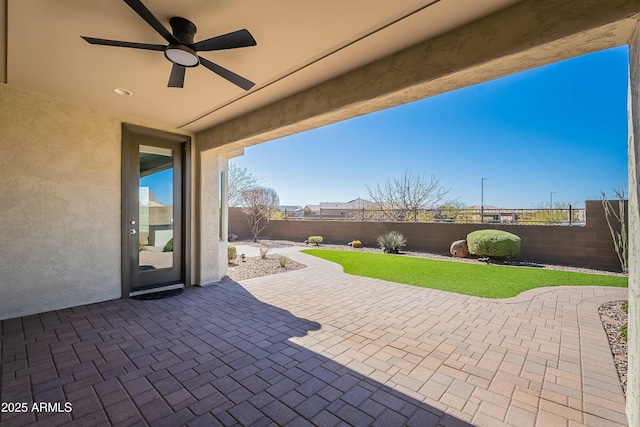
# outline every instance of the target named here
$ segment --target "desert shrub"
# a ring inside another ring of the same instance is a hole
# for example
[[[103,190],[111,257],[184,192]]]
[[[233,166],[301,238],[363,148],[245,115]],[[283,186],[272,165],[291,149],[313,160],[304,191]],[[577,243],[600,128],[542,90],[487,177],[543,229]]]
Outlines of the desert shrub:
[[[467,244],[470,253],[478,256],[497,257],[497,258],[510,257],[517,255],[521,246],[521,240],[517,235],[500,230],[477,230],[467,235]]]
[[[357,240],[353,240],[351,243],[352,248],[362,248],[362,244],[361,241]]]
[[[173,238],[171,238],[165,245],[163,249],[163,252],[172,252],[173,250]]]
[[[323,242],[323,237],[321,236],[310,236],[307,240],[308,243],[315,244],[316,246],[320,246],[318,245]]]
[[[232,244],[228,244],[228,262],[230,263],[236,259],[237,257],[237,250],[236,246]]]
[[[279,260],[279,264],[280,268],[285,268],[289,261],[289,258],[283,255],[281,255],[278,260]]]
[[[401,247],[405,246],[406,242],[406,238],[400,233],[395,231],[392,231],[379,236],[377,240],[380,246],[384,251],[386,253],[398,253]]]
[[[145,244],[141,242],[139,242],[139,251],[147,251],[148,249],[148,248],[147,244]]]
[[[270,248],[268,247],[261,246],[259,249],[261,259],[266,259],[269,252],[270,252]]]

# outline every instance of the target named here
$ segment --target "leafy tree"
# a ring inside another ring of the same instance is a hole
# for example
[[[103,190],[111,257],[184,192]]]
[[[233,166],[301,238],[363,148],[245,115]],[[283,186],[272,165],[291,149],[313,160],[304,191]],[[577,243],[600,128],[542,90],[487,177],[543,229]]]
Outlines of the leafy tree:
[[[439,179],[433,176],[427,181],[424,175],[420,175],[414,176],[411,171],[406,170],[403,176],[387,180],[384,184],[377,183],[375,187],[371,187],[367,186],[370,198],[385,215],[389,219],[397,221],[405,221],[414,219],[415,214],[418,209],[436,205],[443,199],[450,190],[443,188],[440,184]]]
[[[253,241],[256,242],[258,235],[268,224],[272,216],[277,210],[279,203],[279,197],[274,189],[262,187],[255,187],[243,190],[241,196],[242,211],[245,215],[250,226],[251,231],[253,235]]]
[[[247,168],[239,167],[230,161],[228,169],[228,206],[232,207],[235,206],[240,206],[242,203],[242,192],[251,188],[257,187],[261,181],[253,175]]]

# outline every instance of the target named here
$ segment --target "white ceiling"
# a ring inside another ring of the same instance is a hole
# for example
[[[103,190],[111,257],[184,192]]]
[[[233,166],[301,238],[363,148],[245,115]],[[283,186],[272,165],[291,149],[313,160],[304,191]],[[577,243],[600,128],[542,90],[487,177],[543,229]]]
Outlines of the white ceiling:
[[[205,129],[288,96],[513,4],[520,0],[331,0],[317,1],[285,0],[184,0],[178,1],[142,0],[146,7],[170,30],[168,22],[171,17],[180,16],[190,20],[198,27],[195,42],[243,28],[248,29],[257,41],[257,46],[214,52],[204,52],[200,55],[256,83],[248,93],[201,66],[187,70],[184,89],[166,87],[172,66],[161,52],[88,44],[80,36],[165,45],[165,40],[121,0],[8,0],[7,60],[7,83],[51,95],[195,132]],[[113,92],[117,87],[132,91],[132,96],[121,96]]]

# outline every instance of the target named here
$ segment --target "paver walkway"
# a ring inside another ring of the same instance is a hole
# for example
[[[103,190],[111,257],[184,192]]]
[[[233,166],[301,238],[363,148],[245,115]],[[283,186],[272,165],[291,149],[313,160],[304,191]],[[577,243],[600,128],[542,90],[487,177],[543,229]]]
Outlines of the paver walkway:
[[[605,301],[628,298],[626,288],[552,288],[533,290],[507,300],[489,300],[347,275],[337,265],[289,249],[281,251],[309,267],[283,274],[186,290],[181,296],[155,301],[119,300],[2,321],[0,400],[29,403],[27,413],[0,413],[0,425],[179,425],[301,425],[517,426],[626,426],[623,396],[597,309]],[[31,402],[61,403],[60,412],[32,412]],[[72,404],[72,412],[64,412],[66,401]]]

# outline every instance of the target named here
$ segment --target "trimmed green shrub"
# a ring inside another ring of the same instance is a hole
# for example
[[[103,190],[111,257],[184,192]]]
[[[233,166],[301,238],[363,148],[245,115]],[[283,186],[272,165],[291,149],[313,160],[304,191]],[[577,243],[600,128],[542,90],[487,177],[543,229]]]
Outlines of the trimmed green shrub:
[[[493,257],[502,258],[515,256],[519,253],[521,245],[521,240],[517,235],[500,230],[477,230],[467,235],[467,244],[470,253],[479,256]]]
[[[323,237],[321,236],[310,236],[307,240],[308,243],[315,244],[316,246],[320,246],[318,245],[323,242]]]
[[[360,240],[353,240],[351,243],[352,248],[362,248],[362,244]]]
[[[148,248],[147,244],[145,244],[141,242],[139,242],[139,251],[147,251],[148,249]]]
[[[173,238],[171,238],[165,245],[163,249],[163,252],[172,252],[173,250]]]
[[[384,251],[386,253],[392,253],[397,254],[401,247],[405,246],[407,240],[400,232],[392,231],[379,236],[377,240],[380,246]]]
[[[237,257],[237,250],[236,246],[232,244],[228,244],[228,262],[230,263],[236,259]]]

